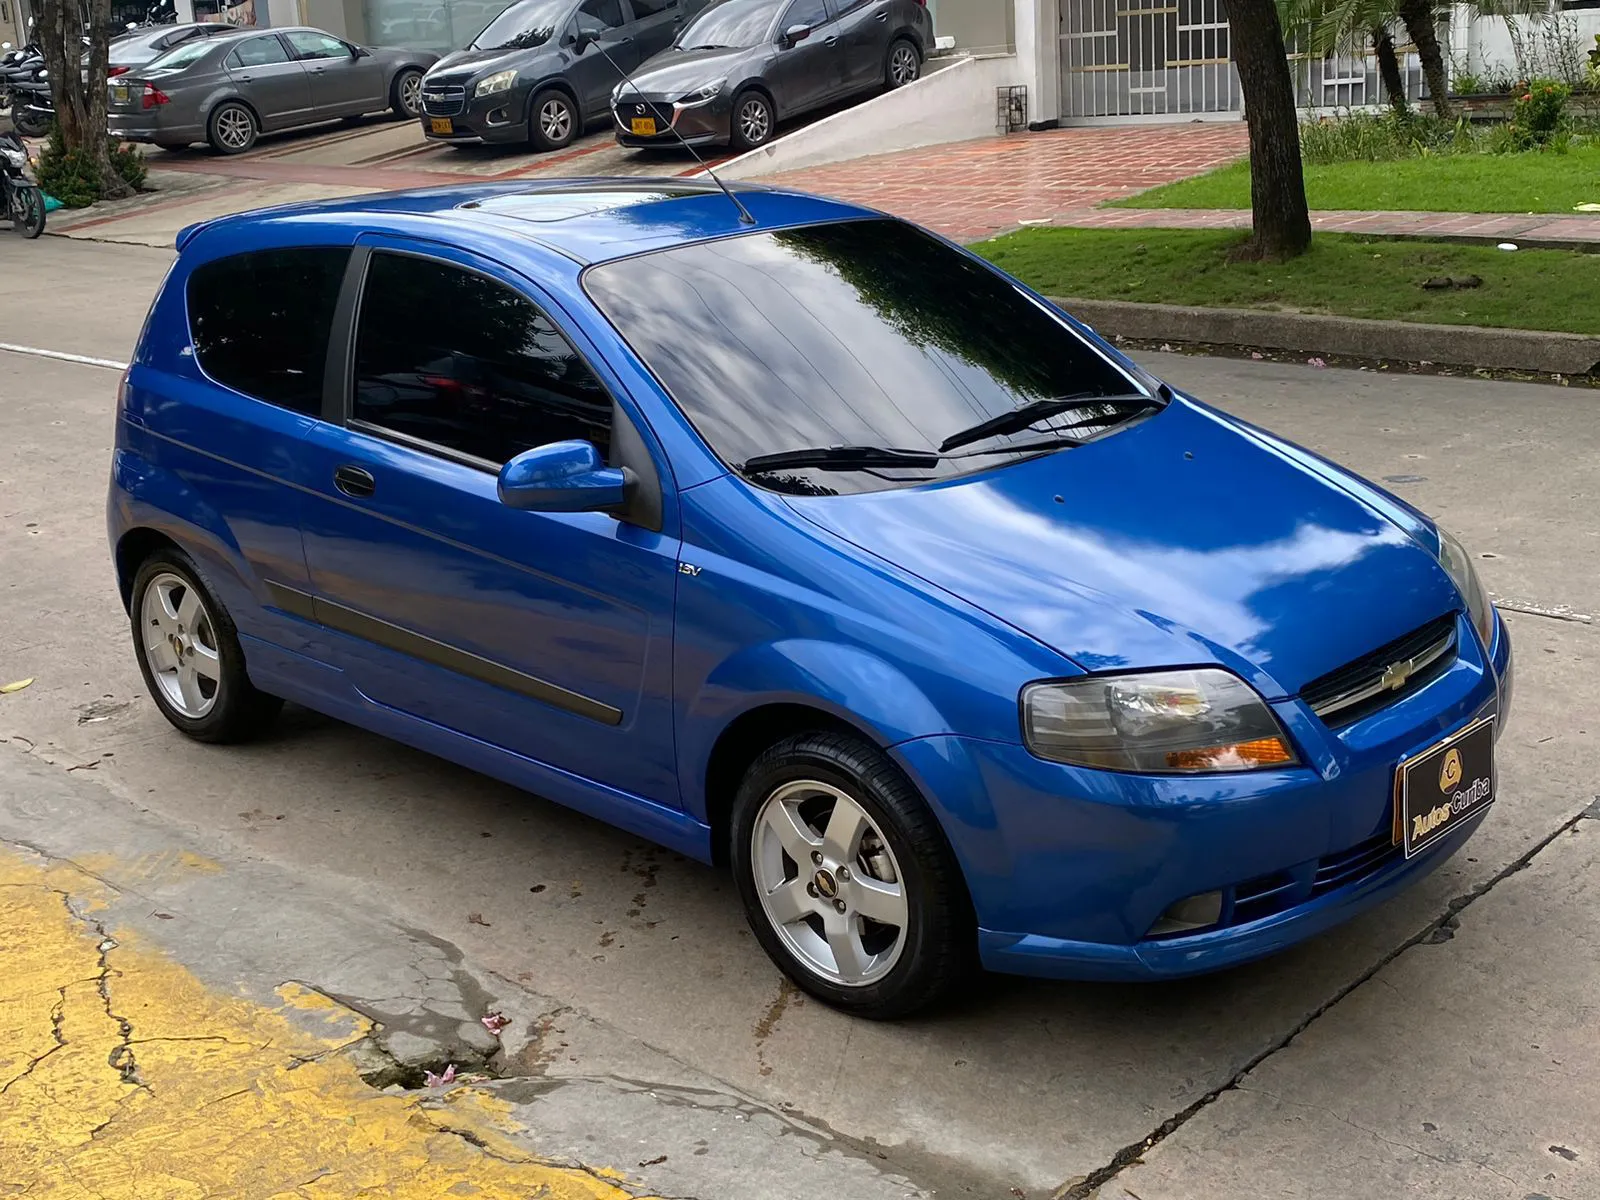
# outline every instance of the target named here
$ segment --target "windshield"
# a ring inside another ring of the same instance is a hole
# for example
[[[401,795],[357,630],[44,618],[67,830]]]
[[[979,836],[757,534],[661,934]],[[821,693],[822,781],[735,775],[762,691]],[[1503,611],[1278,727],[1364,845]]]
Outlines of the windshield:
[[[185,67],[207,54],[213,47],[214,43],[209,38],[195,38],[151,60],[142,70],[149,71],[174,69]]]
[[[682,31],[675,45],[684,50],[719,48],[746,48],[756,46],[765,40],[782,0],[724,0],[704,12]]]
[[[483,29],[467,48],[484,50],[505,49],[529,49],[543,45],[550,40],[573,8],[572,0],[524,0],[504,10]]]
[[[584,287],[724,462],[736,466],[759,456],[816,447],[881,447],[935,454],[947,439],[1030,402],[1080,396],[1082,403],[1048,413],[1021,430],[984,437],[970,446],[973,457],[950,455],[929,465],[750,473],[751,481],[770,488],[816,494],[863,491],[968,473],[1038,452],[1054,430],[1082,437],[1144,409],[1095,403],[1095,397],[1124,397],[1142,390],[1132,379],[1002,275],[904,222],[868,219],[726,238],[650,253],[590,268]]]

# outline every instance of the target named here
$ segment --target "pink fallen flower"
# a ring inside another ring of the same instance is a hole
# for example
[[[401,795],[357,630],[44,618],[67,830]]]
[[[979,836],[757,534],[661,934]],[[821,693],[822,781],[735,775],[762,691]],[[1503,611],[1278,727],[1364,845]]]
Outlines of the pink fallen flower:
[[[505,1028],[511,1024],[511,1019],[496,1011],[481,1017],[481,1022],[490,1033],[498,1037]]]
[[[430,1088],[442,1086],[454,1082],[456,1075],[456,1069],[453,1063],[449,1063],[442,1074],[436,1074],[430,1071],[425,1071],[425,1085]]]
[[[1318,357],[1307,358],[1307,364],[1317,368],[1324,368],[1327,364],[1322,358]]]

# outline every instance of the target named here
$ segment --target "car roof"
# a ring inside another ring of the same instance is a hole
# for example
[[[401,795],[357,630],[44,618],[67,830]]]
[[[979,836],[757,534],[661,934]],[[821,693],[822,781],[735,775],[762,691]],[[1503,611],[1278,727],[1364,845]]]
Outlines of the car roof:
[[[203,230],[246,236],[249,228],[288,221],[303,229],[307,224],[341,226],[365,232],[480,243],[487,239],[543,247],[582,267],[653,250],[754,231],[884,215],[860,206],[760,185],[730,182],[730,188],[755,220],[745,224],[738,207],[709,179],[624,177],[466,184],[374,194],[270,208],[231,216],[183,229],[176,242],[180,251]],[[446,222],[463,236],[452,240]]]

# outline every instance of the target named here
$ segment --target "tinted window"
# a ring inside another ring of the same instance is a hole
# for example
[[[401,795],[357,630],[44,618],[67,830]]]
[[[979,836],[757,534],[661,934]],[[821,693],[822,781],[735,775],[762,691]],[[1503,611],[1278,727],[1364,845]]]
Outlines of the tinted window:
[[[530,301],[498,283],[448,265],[409,256],[377,254],[372,259],[359,317],[354,415],[361,420],[498,464],[531,447],[569,439],[591,440],[604,455],[609,451],[611,402],[598,380],[561,334]]]
[[[182,44],[155,57],[143,70],[148,71],[181,68],[187,66],[207,54],[212,47],[205,39],[197,39]]]
[[[227,63],[228,67],[249,67],[288,62],[289,56],[280,41],[274,36],[249,39],[242,43],[228,56]]]
[[[830,17],[824,0],[795,0],[785,12],[780,27],[782,31],[798,25],[806,25],[814,28],[826,22]]]
[[[998,273],[903,222],[862,220],[702,242],[605,264],[587,271],[584,286],[723,460],[735,466],[759,454],[851,444],[933,451],[952,434],[1034,400],[1082,394],[1123,394],[1140,389],[1061,322]],[[999,454],[947,459],[932,468],[882,473],[803,471],[804,490],[862,491],[909,479],[959,474],[1009,461]],[[1046,438],[1050,426],[1065,430],[1104,407],[1051,418],[1025,433],[980,439],[969,450],[989,450]],[[785,486],[764,474],[756,482]]]
[[[679,0],[631,0],[632,7],[635,19],[643,19],[663,13],[678,6]]]
[[[329,35],[313,32],[289,32],[284,35],[294,50],[297,57],[303,60],[350,58],[350,48],[340,40]]]
[[[677,43],[683,49],[693,49],[723,47],[742,48],[755,46],[765,41],[780,6],[777,0],[724,0],[707,9],[680,34]]]
[[[622,26],[625,22],[625,18],[620,0],[585,0],[579,9],[575,28],[590,32],[597,33]]]
[[[468,48],[475,49],[533,48],[544,44],[552,38],[559,23],[564,22],[571,9],[571,0],[523,0],[522,3],[513,4],[487,25]]]
[[[325,360],[333,314],[349,253],[345,248],[305,248],[253,252],[215,261],[196,268],[189,280],[187,292],[191,337],[200,366],[214,380],[240,392],[309,415],[320,414]]]

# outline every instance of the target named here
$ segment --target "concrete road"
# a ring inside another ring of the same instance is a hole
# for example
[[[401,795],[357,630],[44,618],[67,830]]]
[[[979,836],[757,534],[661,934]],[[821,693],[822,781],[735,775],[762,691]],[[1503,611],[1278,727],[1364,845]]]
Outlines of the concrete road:
[[[104,544],[102,511],[116,373],[107,368],[0,351],[0,676],[37,681],[0,702],[0,773],[14,798],[49,791],[52,799],[0,805],[0,836],[72,855],[109,840],[197,845],[241,882],[234,922],[269,943],[254,971],[281,974],[307,897],[347,897],[354,920],[454,954],[502,999],[590,1030],[569,1072],[669,1085],[775,1122],[771,1138],[738,1140],[737,1155],[795,1167],[760,1177],[674,1176],[672,1192],[710,1197],[912,1194],[1039,1197],[1101,1191],[1140,1197],[1382,1195],[1600,1197],[1600,1035],[1595,754],[1600,708],[1600,507],[1595,393],[1557,388],[1156,355],[1149,364],[1174,382],[1356,468],[1438,515],[1478,556],[1488,587],[1505,602],[1518,653],[1517,711],[1501,743],[1500,802],[1466,850],[1403,898],[1291,953],[1224,975],[1159,987],[1096,986],[981,977],[954,1010],[890,1026],[851,1021],[795,995],[752,943],[727,878],[530,796],[307,712],[290,712],[267,742],[226,752],[187,743],[172,732],[143,694]],[[113,360],[125,359],[169,256],[154,250],[51,240],[0,242],[0,277],[51,281],[0,309],[0,342]],[[590,1135],[660,1113],[632,1092],[588,1111]],[[193,970],[225,975],[198,934],[179,950]],[[559,1144],[575,1118],[550,1109],[547,1135]],[[841,1193],[823,1144],[854,1172]],[[151,938],[177,944],[172,922],[145,921]],[[293,979],[333,970],[326,953]],[[353,936],[320,908],[332,940]],[[671,1125],[669,1138],[718,1139]],[[82,821],[100,803],[105,825]]]

